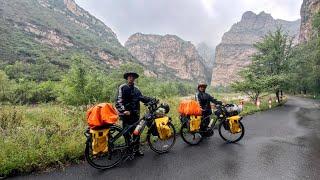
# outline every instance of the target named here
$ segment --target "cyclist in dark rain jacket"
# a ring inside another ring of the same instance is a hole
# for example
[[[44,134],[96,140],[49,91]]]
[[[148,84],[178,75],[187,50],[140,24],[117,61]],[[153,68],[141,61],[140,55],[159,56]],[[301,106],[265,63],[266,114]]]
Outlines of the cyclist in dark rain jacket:
[[[222,102],[215,99],[209,94],[205,92],[207,85],[206,83],[202,83],[202,82],[198,84],[198,92],[196,93],[195,98],[199,103],[202,109],[202,116],[201,129],[202,131],[206,131],[210,121],[210,118],[206,118],[212,114],[211,104],[210,104],[211,102],[215,104],[222,104]]]
[[[146,103],[152,100],[152,98],[147,97],[142,95],[142,94],[139,89],[135,86],[134,87],[134,82],[139,76],[137,73],[133,72],[129,72],[124,74],[124,77],[127,81],[127,83],[120,86],[119,86],[117,99],[116,102],[116,106],[117,110],[121,113],[120,117],[123,123],[123,127],[129,126],[133,124],[139,120],[140,116],[140,101],[144,103]],[[136,145],[137,149],[135,149],[136,153],[135,154],[139,156],[143,156],[143,152],[139,149],[139,144]],[[126,134],[127,138],[129,135],[130,137],[134,129],[133,127],[131,132],[128,132],[131,134]],[[136,137],[138,138],[138,143],[140,141],[140,137]]]

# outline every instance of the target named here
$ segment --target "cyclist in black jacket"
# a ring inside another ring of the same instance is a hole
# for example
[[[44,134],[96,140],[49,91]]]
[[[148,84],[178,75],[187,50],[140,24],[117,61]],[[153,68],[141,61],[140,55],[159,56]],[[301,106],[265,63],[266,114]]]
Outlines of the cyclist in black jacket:
[[[222,102],[215,99],[209,94],[205,92],[206,88],[207,88],[207,84],[203,82],[202,82],[198,84],[198,92],[196,93],[195,98],[199,103],[202,109],[202,118],[201,127],[201,131],[206,131],[210,121],[210,118],[206,118],[212,114],[211,104],[210,104],[211,102],[215,104],[222,104]]]
[[[116,107],[120,114],[121,114],[120,117],[123,123],[123,127],[125,127],[133,124],[139,120],[140,116],[140,101],[144,103],[147,103],[153,99],[148,97],[142,95],[142,94],[138,88],[134,84],[135,78],[136,80],[139,76],[137,73],[133,72],[128,72],[124,74],[124,79],[126,79],[127,83],[119,86],[118,93],[116,101]],[[139,144],[135,145],[137,147],[135,154],[139,156],[143,156],[143,152],[139,149]],[[129,135],[130,137],[134,129],[133,127],[131,132],[128,132],[131,134],[126,134],[127,138]],[[136,137],[138,138],[138,143],[139,143],[140,139],[140,137]]]

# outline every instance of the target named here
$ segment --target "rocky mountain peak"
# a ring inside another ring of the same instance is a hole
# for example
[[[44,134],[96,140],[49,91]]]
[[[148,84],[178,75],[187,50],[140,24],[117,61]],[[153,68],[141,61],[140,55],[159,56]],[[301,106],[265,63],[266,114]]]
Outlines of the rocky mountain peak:
[[[249,11],[245,12],[242,16],[241,21],[250,21],[258,19],[273,19],[273,17],[271,16],[272,15],[263,11],[258,14],[255,14],[255,13],[251,11]]]
[[[81,10],[79,10],[79,8],[77,4],[76,4],[74,0],[64,0],[64,4],[66,5],[67,9],[77,15],[82,15]]]
[[[175,35],[160,35],[148,34],[136,33],[129,37],[129,38],[125,44],[125,46],[138,61],[146,66],[149,71],[151,71],[154,76],[188,80],[194,81],[197,80],[208,80],[208,74],[204,64],[202,58],[197,51],[195,46],[189,41],[185,41],[179,37]]]
[[[245,12],[242,16],[242,17],[241,21],[244,21],[245,20],[254,18],[256,15],[255,13],[251,11],[249,11]]]
[[[223,35],[221,43],[216,47],[215,60],[215,64],[213,68],[212,79],[211,85],[216,86],[226,86],[235,80],[239,79],[239,76],[237,74],[241,69],[247,66],[251,63],[250,56],[255,53],[255,49],[253,46],[253,44],[259,41],[269,32],[275,31],[278,27],[282,27],[284,31],[288,33],[290,36],[297,37],[299,30],[300,21],[298,20],[293,22],[281,20],[275,20],[270,14],[263,12],[256,14],[250,11],[243,13],[241,21],[233,25],[230,30]]]

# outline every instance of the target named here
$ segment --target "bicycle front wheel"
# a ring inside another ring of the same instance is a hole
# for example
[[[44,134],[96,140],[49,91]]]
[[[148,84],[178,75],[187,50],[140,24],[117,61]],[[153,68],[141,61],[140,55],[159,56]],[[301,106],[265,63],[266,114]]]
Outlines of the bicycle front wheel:
[[[170,127],[170,130],[172,133],[170,137],[165,139],[160,139],[158,135],[153,135],[150,130],[147,135],[147,141],[150,148],[155,152],[159,154],[161,154],[169,152],[172,147],[174,146],[176,139],[176,132],[175,128],[172,123],[168,122],[170,123],[166,124]]]
[[[235,143],[239,141],[243,138],[245,131],[244,126],[241,121],[240,123],[239,121],[240,129],[241,127],[241,132],[237,133],[231,133],[231,132],[228,125],[224,124],[226,122],[221,122],[219,126],[219,134],[221,138],[227,142],[231,143]]]
[[[108,138],[108,151],[105,153],[100,153],[95,155],[93,154],[92,145],[92,140],[91,136],[87,139],[85,151],[85,158],[89,164],[93,167],[97,169],[108,169],[113,167],[119,164],[121,161],[126,150],[128,146],[128,143],[122,133],[121,135],[122,128],[117,126],[111,126],[109,131]]]

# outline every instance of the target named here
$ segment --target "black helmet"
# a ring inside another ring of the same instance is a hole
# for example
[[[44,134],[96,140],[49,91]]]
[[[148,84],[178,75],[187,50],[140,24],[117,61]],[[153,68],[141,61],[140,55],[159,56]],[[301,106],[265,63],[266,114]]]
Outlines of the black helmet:
[[[125,80],[126,78],[127,80],[128,76],[132,75],[135,79],[139,78],[139,75],[137,73],[133,72],[126,72],[123,76]]]
[[[206,88],[208,86],[207,83],[203,82],[199,82],[201,83],[198,83],[198,89],[201,87],[205,87]]]
[[[165,109],[165,114],[167,114],[170,110],[170,108],[168,104],[167,103],[163,103],[160,105],[160,109],[161,108]]]

